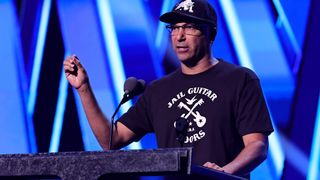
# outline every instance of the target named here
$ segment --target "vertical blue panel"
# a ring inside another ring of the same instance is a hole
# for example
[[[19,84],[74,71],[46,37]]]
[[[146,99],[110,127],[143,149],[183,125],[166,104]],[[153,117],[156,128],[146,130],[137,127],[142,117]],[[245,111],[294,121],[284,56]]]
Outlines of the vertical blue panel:
[[[247,47],[243,38],[243,35],[240,27],[239,20],[236,14],[235,15],[236,12],[232,2],[229,0],[220,0],[221,7],[228,25],[230,34],[233,40],[233,43],[241,65],[249,68],[252,69],[252,64],[249,56]]]
[[[218,1],[214,0],[209,0],[209,2],[215,9],[218,17],[217,18],[218,23],[217,24],[217,34],[212,46],[211,51],[213,56],[217,58],[221,58],[225,61],[236,64],[238,64],[238,60],[235,56],[235,46],[231,42],[231,38],[225,21],[227,17],[224,17],[223,15],[221,6],[220,6]]]
[[[288,131],[287,135],[295,145],[301,149],[303,153],[310,157],[310,164],[312,161],[312,165],[317,166],[318,157],[319,150],[316,149],[320,140],[316,140],[319,132],[317,129],[317,123],[318,116],[320,84],[320,71],[318,70],[320,66],[320,53],[319,49],[320,35],[320,28],[319,24],[320,20],[320,1],[314,0],[311,5],[309,14],[308,23],[305,35],[305,40],[303,48],[302,65],[300,68],[297,79],[297,85],[292,112],[292,116],[290,126],[290,131]],[[284,177],[294,179],[298,178],[302,179],[307,177],[307,173],[302,173],[294,166],[301,163],[297,161],[295,162],[287,162],[284,171]],[[314,175],[316,175],[317,167],[311,167],[315,169],[309,171],[309,178]]]
[[[301,47],[298,42],[296,37],[288,20],[287,14],[285,12],[282,5],[279,0],[273,0],[273,3],[278,14],[277,23],[276,21],[276,26],[279,32],[279,37],[282,41],[284,46],[283,46],[286,51],[288,64],[289,63],[292,67],[295,75],[298,71],[300,65],[301,57]]]
[[[165,28],[165,25],[167,25],[156,18],[156,21],[158,21],[158,24],[155,39],[155,47],[157,52],[157,58],[156,63],[155,61],[156,66],[160,66],[162,62],[163,58],[165,54],[166,48],[170,42],[167,41],[170,39],[170,36],[168,32]],[[159,16],[167,12],[171,11],[171,10],[174,5],[176,1],[170,0],[163,0],[163,2],[161,10]],[[162,69],[161,73],[157,73],[159,78],[159,76],[164,74]]]
[[[287,65],[285,57],[271,18],[271,16],[264,1],[236,1],[235,5],[240,24],[239,28],[242,32],[242,35],[245,40],[245,44],[249,56],[249,60],[252,64],[252,68],[256,71],[260,78],[266,94],[267,96],[271,95],[286,96],[291,96],[293,91],[293,81],[290,70]]]
[[[98,0],[97,3],[97,7],[102,30],[102,36],[103,36],[106,49],[104,50],[107,52],[110,68],[116,95],[117,103],[121,103],[120,102],[123,96],[123,82],[125,81],[126,77],[124,70],[122,59],[122,56],[119,47],[118,38],[116,34],[115,27],[112,14],[110,5],[108,1]],[[121,113],[123,113],[128,110],[128,109],[131,104],[132,103],[125,103],[120,110]]]
[[[315,121],[315,125],[314,130],[311,153],[310,158],[309,170],[307,178],[309,180],[315,180],[320,179],[320,138],[320,95],[319,93],[318,106],[317,113]]]
[[[109,76],[110,72],[106,63],[106,52],[104,52],[103,39],[98,21],[95,3],[89,0],[77,1],[59,0],[57,3],[58,10],[66,52],[70,52],[72,54],[76,54],[86,69],[90,79],[91,84],[99,104],[106,116],[111,116],[115,108],[113,103],[115,98],[113,95],[113,87]],[[82,107],[80,98],[75,90],[74,92],[79,116],[80,124],[84,142],[85,150],[100,150],[101,148],[98,143],[92,132]]]
[[[157,26],[157,31],[155,40],[155,44],[156,48],[160,51],[159,53],[160,59],[162,59],[164,54],[165,48],[167,45],[168,38],[167,38],[169,34],[166,31],[165,27],[165,23],[159,21],[158,28]],[[160,12],[159,16],[165,13],[170,11],[174,5],[174,1],[170,0],[163,0],[163,4],[161,10],[161,14]]]
[[[27,110],[28,116],[32,117],[33,115],[37,94],[38,83],[40,75],[40,71],[42,62],[42,58],[44,49],[45,41],[47,30],[49,19],[51,4],[51,0],[44,0],[41,10],[40,18],[40,22],[38,34],[37,39],[35,51],[35,55],[33,63],[32,73],[31,76],[29,92],[29,96]]]
[[[35,53],[33,61],[31,71],[30,81],[27,104],[26,108],[27,112],[27,117],[30,122],[29,123],[29,134],[34,133],[33,126],[33,117],[34,111],[37,95],[38,84],[40,76],[40,73],[43,55],[45,42],[46,38],[47,30],[49,20],[51,5],[51,0],[44,0],[41,4],[40,12],[39,25],[38,29],[35,28],[36,35],[35,42],[36,40],[34,52]],[[35,134],[34,136],[30,136],[32,143],[33,141],[36,145]],[[33,145],[34,148],[36,146],[34,145]]]
[[[289,109],[294,87],[293,78],[291,77],[291,73],[286,63],[286,60],[279,41],[269,12],[265,1],[234,1],[222,0],[220,1],[231,34],[232,40],[235,45],[240,64],[254,70],[260,78],[261,82],[263,88],[269,104],[269,108],[272,110],[277,103],[269,103],[271,102],[284,101],[283,107],[278,105],[276,109],[279,109],[278,113],[272,112],[273,118],[271,119],[278,121],[286,121],[288,118]],[[276,170],[277,177],[279,178],[282,173],[284,158],[280,143],[276,131],[270,137],[270,147],[271,157]]]
[[[116,32],[114,21],[110,5],[108,1],[98,0],[97,5],[99,17],[101,23],[102,33],[104,40],[105,46],[108,57],[111,74],[113,81],[112,81],[114,86],[117,99],[117,105],[121,101],[123,94],[123,84],[125,80],[126,75],[125,74],[123,65],[122,60],[122,56],[123,56],[120,52],[119,46],[118,39]],[[119,113],[124,113],[133,104],[130,102],[128,102],[122,106]],[[141,149],[140,142],[130,143],[129,148],[132,149]]]
[[[161,76],[160,67],[158,69],[158,63],[157,56],[154,44],[155,38],[155,25],[153,21],[149,21],[144,11],[143,4],[141,1],[122,0],[123,1],[110,1],[111,10],[110,14],[113,20],[121,54],[124,66],[125,73],[129,76],[138,76],[144,79],[148,82],[155,79],[157,77],[157,73]],[[137,21],[132,22],[132,18],[137,19]]]
[[[21,56],[15,54],[22,51],[16,48],[20,48],[18,41],[19,34],[17,33],[18,25],[14,10],[13,1],[7,1],[9,0],[0,2],[0,47],[0,57],[1,61],[0,72],[0,100],[1,104],[0,113],[0,153],[29,153],[27,128],[25,122],[23,103],[23,97],[19,88],[18,66],[16,62],[19,62],[16,58]]]
[[[302,60],[301,54],[305,36],[307,21],[309,16],[309,12],[311,0],[298,1],[290,0],[272,0],[278,14],[277,23],[277,27],[285,49],[288,58],[288,62],[292,68],[295,75],[297,75],[301,65],[301,58]]]
[[[305,0],[301,1],[291,0],[273,0],[274,2],[279,1],[279,2],[283,8],[284,13],[285,13],[288,20],[289,25],[292,29],[294,35],[298,42],[300,49],[302,49],[304,41],[307,23],[309,15],[309,11],[311,2],[313,0]]]
[[[57,103],[56,111],[53,124],[51,140],[50,141],[49,152],[58,152],[59,148],[61,133],[62,131],[63,121],[65,109],[68,93],[68,84],[67,80],[65,76],[64,70],[61,71],[61,72],[58,98]]]

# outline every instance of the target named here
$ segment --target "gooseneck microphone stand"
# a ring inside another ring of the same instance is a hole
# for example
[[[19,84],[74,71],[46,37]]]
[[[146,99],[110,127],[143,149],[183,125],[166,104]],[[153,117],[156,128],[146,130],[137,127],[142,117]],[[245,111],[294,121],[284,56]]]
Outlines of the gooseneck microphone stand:
[[[116,114],[119,110],[122,104],[123,104],[134,97],[135,96],[142,93],[144,91],[145,87],[145,81],[141,79],[138,80],[134,77],[130,77],[125,81],[124,88],[124,92],[125,92],[121,101],[117,107],[115,111],[112,116],[111,121],[111,128],[110,135],[109,140],[110,138],[109,145],[109,149],[112,150],[113,148],[113,134],[114,118]]]
[[[175,127],[176,133],[176,140],[180,143],[180,147],[183,147],[184,142],[186,138],[188,125],[187,119],[186,119],[182,117],[178,117],[180,118],[176,119],[174,127]]]
[[[112,150],[113,148],[112,143],[113,145],[113,136],[114,118],[117,113],[119,110],[122,104],[123,104],[130,99],[129,96],[129,94],[125,93],[123,96],[122,100],[121,101],[117,107],[111,118],[111,127],[110,134],[109,149]]]

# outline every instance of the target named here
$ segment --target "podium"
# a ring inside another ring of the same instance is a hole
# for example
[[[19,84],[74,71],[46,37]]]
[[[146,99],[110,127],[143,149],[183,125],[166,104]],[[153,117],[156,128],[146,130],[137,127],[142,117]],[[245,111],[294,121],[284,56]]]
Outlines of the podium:
[[[192,165],[191,161],[192,153],[192,148],[170,148],[168,149],[142,150],[121,150],[103,151],[81,152],[37,153],[39,154],[8,154],[0,155],[0,179],[45,179],[82,180],[113,179],[138,179],[141,177],[153,177],[156,179],[228,179],[243,179],[243,178],[218,171],[208,169],[200,166]]]

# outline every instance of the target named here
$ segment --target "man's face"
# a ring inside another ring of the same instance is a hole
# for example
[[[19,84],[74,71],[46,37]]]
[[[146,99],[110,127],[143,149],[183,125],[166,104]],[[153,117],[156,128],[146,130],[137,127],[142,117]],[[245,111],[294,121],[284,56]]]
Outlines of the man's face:
[[[208,52],[210,48],[209,42],[209,38],[203,33],[206,31],[200,31],[200,28],[196,25],[188,23],[182,22],[181,23],[177,23],[172,25],[171,39],[174,51],[175,51],[178,58],[182,63],[191,63],[196,62],[203,58]]]

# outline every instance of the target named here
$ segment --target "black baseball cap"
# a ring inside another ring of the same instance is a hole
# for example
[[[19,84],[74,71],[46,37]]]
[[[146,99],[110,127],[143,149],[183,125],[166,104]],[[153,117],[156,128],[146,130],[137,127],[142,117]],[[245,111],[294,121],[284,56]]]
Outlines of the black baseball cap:
[[[175,5],[171,12],[168,12],[160,16],[160,21],[172,24],[180,22],[188,22],[201,23],[205,23],[211,25],[214,27],[218,26],[217,25],[217,17],[216,13],[214,9],[209,3],[207,0],[181,0],[180,2]]]

